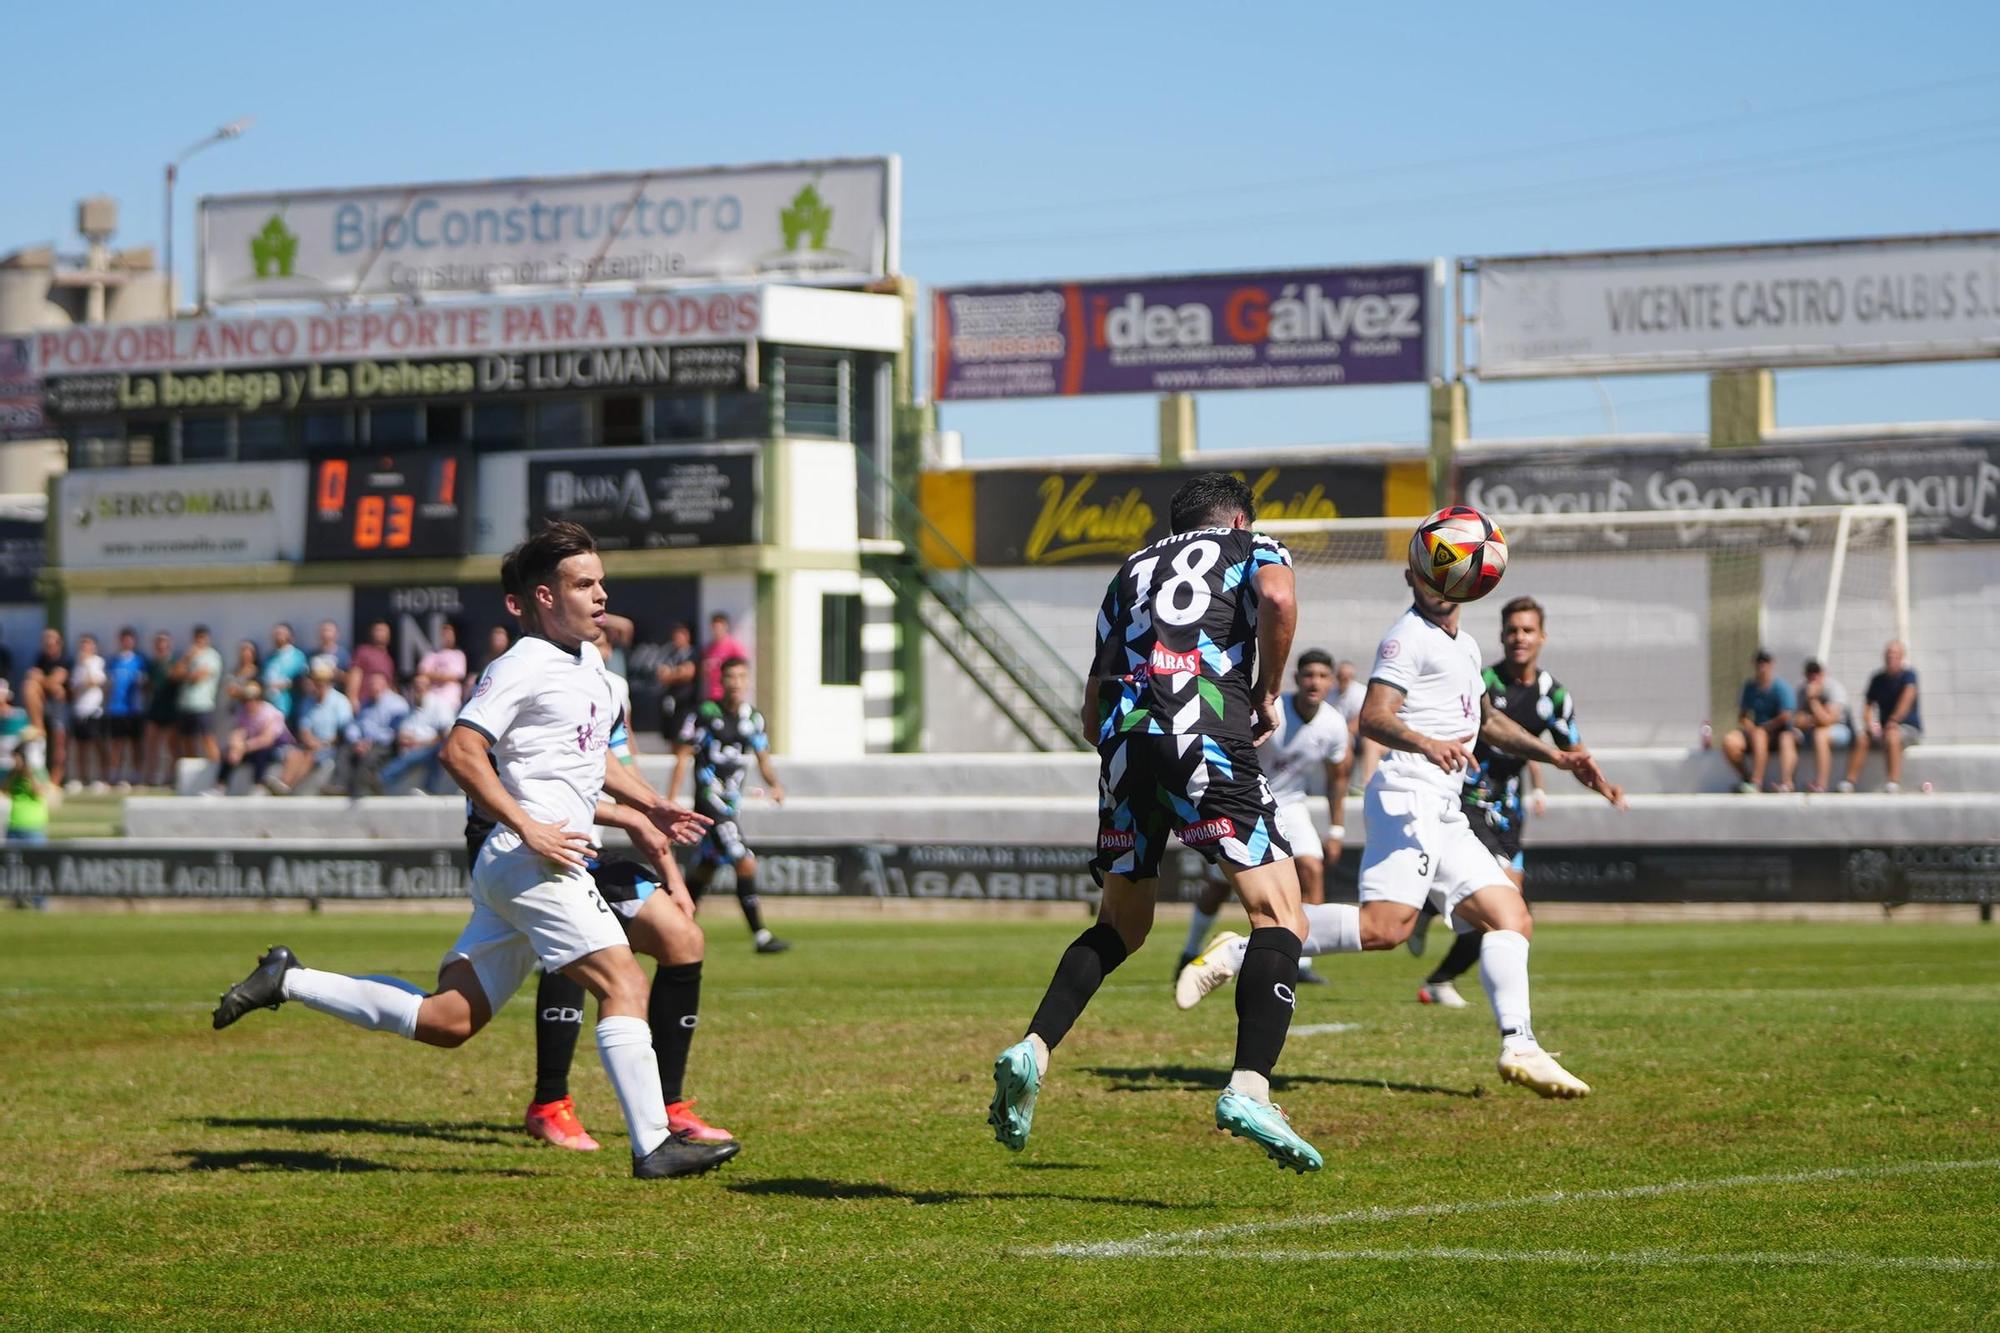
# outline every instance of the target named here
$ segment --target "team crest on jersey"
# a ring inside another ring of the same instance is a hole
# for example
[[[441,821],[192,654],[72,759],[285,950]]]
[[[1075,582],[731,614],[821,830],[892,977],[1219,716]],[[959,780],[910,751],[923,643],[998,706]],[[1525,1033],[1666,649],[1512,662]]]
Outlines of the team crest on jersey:
[[[1401,653],[1401,645],[1399,640],[1391,639],[1386,641],[1381,645],[1380,655],[1384,661],[1395,660]]]
[[[478,698],[487,693],[491,687],[492,682],[490,673],[482,675],[474,691],[473,697]]]

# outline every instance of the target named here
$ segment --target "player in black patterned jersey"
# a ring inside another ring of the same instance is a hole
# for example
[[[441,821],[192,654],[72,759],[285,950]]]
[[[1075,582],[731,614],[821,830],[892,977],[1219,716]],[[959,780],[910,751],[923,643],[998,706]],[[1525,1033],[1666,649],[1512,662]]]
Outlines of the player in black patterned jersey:
[[[1503,658],[1483,671],[1482,682],[1493,710],[1504,714],[1532,736],[1546,734],[1560,750],[1581,748],[1573,695],[1539,664],[1539,654],[1546,641],[1544,608],[1530,596],[1511,599],[1501,610]],[[1474,748],[1475,765],[1466,770],[1460,799],[1472,831],[1499,860],[1518,888],[1524,885],[1521,836],[1527,812],[1521,793],[1524,778],[1534,782],[1538,814],[1541,791],[1530,762],[1499,750],[1482,740]],[[1419,1002],[1453,1008],[1466,1006],[1454,982],[1480,958],[1480,936],[1475,933],[1456,936],[1452,949],[1426,979],[1418,994]],[[1429,904],[1408,941],[1416,955],[1435,908]],[[1606,781],[1592,788],[1620,809],[1625,808],[1623,792]]]
[[[1016,1151],[1025,1145],[1050,1050],[1063,1039],[1106,975],[1142,944],[1152,924],[1159,861],[1168,832],[1221,867],[1243,901],[1253,927],[1243,965],[1235,1071],[1217,1103],[1217,1126],[1260,1144],[1283,1168],[1318,1169],[1322,1160],[1269,1101],[1269,1077],[1290,1026],[1304,924],[1296,871],[1254,746],[1276,726],[1278,694],[1297,616],[1290,556],[1281,543],[1250,530],[1257,502],[1247,485],[1231,474],[1207,472],[1182,485],[1171,503],[1171,534],[1124,561],[1104,598],[1083,705],[1086,730],[1096,736],[1100,760],[1100,822],[1093,874],[1104,887],[1098,921],[1068,948],[1025,1037],[995,1061],[996,1090],[988,1117],[999,1141]]]

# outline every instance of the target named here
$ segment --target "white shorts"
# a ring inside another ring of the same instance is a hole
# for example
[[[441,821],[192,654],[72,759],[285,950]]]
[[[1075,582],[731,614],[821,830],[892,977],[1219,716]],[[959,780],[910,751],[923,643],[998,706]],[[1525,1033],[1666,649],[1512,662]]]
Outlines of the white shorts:
[[[1323,840],[1312,818],[1310,798],[1302,798],[1283,802],[1278,807],[1276,819],[1279,830],[1297,857],[1323,860]]]
[[[1366,838],[1359,878],[1359,901],[1391,901],[1419,910],[1429,898],[1448,919],[1464,900],[1485,887],[1514,887],[1501,861],[1479,841],[1455,796],[1388,786],[1378,776],[1363,795]]]
[[[497,1013],[537,966],[552,973],[596,951],[628,943],[618,918],[601,897],[589,873],[579,868],[562,870],[524,847],[496,853],[490,839],[474,864],[472,879],[472,915],[440,966],[462,959],[471,961],[492,1013]]]

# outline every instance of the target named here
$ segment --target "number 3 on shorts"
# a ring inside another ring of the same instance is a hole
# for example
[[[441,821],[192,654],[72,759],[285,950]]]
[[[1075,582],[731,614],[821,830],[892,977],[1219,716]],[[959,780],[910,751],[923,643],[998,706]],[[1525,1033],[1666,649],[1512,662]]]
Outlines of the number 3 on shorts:
[[[1431,872],[1431,861],[1430,854],[1426,851],[1418,851],[1418,875],[1427,881]]]

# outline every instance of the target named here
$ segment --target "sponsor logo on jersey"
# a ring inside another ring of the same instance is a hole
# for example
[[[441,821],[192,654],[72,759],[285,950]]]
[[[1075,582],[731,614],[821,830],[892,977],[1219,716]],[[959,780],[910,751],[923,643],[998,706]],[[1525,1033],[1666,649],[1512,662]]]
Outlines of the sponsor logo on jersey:
[[[1181,673],[1200,674],[1202,669],[1201,654],[1197,649],[1183,653],[1176,652],[1156,643],[1152,651],[1149,666],[1153,673]]]
[[[1396,659],[1401,654],[1401,647],[1400,640],[1390,639],[1381,644],[1380,655],[1385,662]]]
[[[1132,850],[1136,843],[1136,833],[1131,830],[1114,830],[1100,830],[1098,842],[1099,850],[1107,852]]]
[[[1227,817],[1218,817],[1182,827],[1177,831],[1179,839],[1185,844],[1192,846],[1215,842],[1235,836],[1237,831],[1233,821]]]

